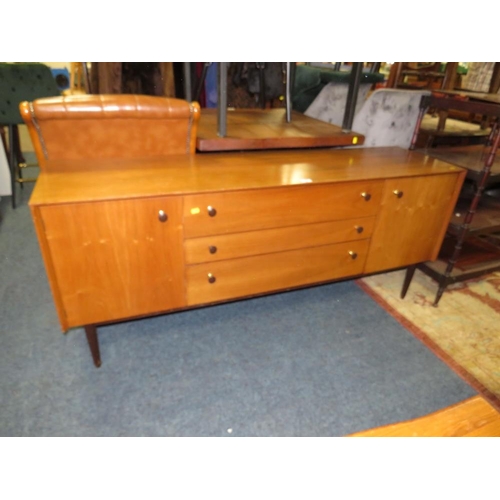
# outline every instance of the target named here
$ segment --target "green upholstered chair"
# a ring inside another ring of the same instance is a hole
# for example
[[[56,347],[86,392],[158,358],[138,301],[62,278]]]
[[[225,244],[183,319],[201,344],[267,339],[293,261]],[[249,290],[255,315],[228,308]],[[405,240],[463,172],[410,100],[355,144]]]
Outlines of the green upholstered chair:
[[[23,101],[32,101],[38,98],[56,96],[60,94],[57,84],[50,68],[42,63],[0,63],[0,127],[8,127],[9,139],[6,149],[10,170],[12,190],[12,206],[16,208],[16,183],[23,187],[23,182],[32,181],[36,179],[23,179],[21,168],[26,166],[22,153],[22,147],[20,143],[18,125],[25,124],[19,112],[19,104]]]

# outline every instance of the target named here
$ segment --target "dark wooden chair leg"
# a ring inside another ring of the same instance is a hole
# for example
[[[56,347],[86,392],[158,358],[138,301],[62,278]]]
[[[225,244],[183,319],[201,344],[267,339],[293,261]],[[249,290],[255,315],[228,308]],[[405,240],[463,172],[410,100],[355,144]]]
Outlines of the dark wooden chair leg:
[[[21,165],[26,163],[23,155],[21,149],[20,137],[19,133],[19,129],[18,125],[14,125],[13,136],[13,141],[14,141],[13,145],[15,156],[15,160],[14,164],[18,181],[21,189],[24,189],[23,176]]]
[[[8,158],[9,166],[11,177],[11,183],[12,195],[11,199],[12,203],[12,208],[15,209],[16,207],[16,180],[17,176],[16,159],[15,146],[14,142],[15,126],[11,124],[8,126],[9,136],[9,145]]]
[[[101,367],[101,360],[96,325],[86,325],[84,328],[89,346],[95,366],[97,367]]]
[[[445,280],[441,280],[443,281],[439,284],[439,286],[433,305],[433,307],[437,307],[440,300],[447,286],[447,284]]]
[[[408,290],[410,284],[413,278],[417,265],[412,265],[407,268],[403,285],[401,292],[401,298],[403,299],[405,296]]]

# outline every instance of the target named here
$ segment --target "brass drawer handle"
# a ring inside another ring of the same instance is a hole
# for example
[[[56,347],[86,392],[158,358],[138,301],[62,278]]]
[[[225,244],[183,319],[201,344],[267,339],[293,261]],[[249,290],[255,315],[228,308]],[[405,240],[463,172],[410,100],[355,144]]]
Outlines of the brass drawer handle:
[[[210,254],[215,254],[217,251],[217,247],[212,245],[208,247]]]
[[[215,283],[216,279],[216,278],[212,273],[208,273],[208,282],[212,284]]]
[[[213,207],[208,205],[207,210],[210,217],[214,217],[217,213],[216,209]]]
[[[158,218],[160,222],[166,222],[168,220],[168,216],[163,210],[159,210],[158,214]]]
[[[394,190],[393,192],[397,197],[398,198],[402,198],[403,194],[404,194],[403,192],[398,190]]]
[[[370,193],[362,192],[361,195],[365,200],[365,201],[369,201],[371,199],[371,195]]]
[[[361,234],[364,230],[363,226],[354,226],[356,231],[357,231],[358,234]]]
[[[355,260],[357,257],[357,253],[353,251],[350,251],[348,252],[352,259]]]

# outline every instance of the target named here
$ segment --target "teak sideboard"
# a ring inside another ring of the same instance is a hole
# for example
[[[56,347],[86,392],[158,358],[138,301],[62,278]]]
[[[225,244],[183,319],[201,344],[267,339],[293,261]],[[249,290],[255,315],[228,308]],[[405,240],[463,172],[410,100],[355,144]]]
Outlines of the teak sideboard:
[[[62,329],[84,326],[96,366],[101,364],[96,331],[97,325],[365,275],[436,259],[466,171],[426,155],[397,148],[268,151],[180,156],[145,160],[53,161],[39,179],[29,202]]]

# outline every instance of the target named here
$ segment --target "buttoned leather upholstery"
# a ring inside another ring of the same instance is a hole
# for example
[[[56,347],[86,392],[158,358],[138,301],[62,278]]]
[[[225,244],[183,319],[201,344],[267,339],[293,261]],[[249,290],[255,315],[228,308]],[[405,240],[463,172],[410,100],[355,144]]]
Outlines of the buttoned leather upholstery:
[[[190,103],[180,99],[141,95],[76,95],[39,99],[32,102],[20,103],[20,112],[28,127],[42,171],[46,168],[46,160],[55,160],[156,157],[175,154],[191,154],[195,152],[197,128],[200,112],[199,103]]]

